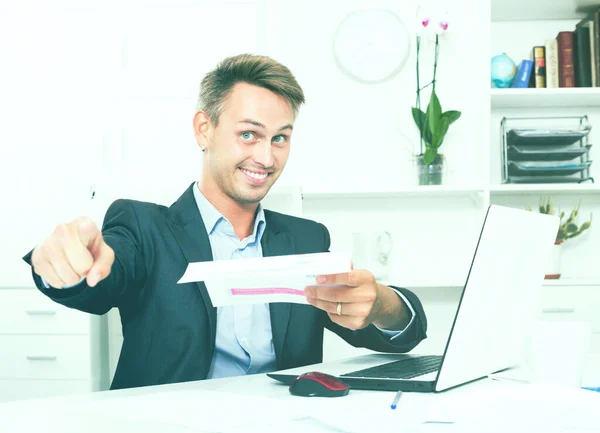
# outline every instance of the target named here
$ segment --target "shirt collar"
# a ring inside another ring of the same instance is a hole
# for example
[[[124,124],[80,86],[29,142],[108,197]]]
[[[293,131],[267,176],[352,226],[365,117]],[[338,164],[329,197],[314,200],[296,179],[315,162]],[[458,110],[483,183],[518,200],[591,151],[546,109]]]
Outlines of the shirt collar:
[[[207,232],[210,235],[221,221],[228,221],[208,200],[201,192],[197,182],[194,185],[193,191],[196,202]],[[253,232],[251,236],[250,242],[252,242],[256,239],[261,240],[264,230],[266,222],[262,204],[259,203],[255,220]]]

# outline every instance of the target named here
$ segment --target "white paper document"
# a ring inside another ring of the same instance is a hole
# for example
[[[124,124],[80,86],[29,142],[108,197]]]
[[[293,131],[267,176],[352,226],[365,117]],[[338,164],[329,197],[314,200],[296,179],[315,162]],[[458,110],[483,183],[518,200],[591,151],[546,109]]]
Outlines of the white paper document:
[[[334,252],[240,259],[190,263],[178,283],[204,282],[214,307],[227,305],[284,302],[307,304],[304,289],[310,285],[317,285],[315,276],[351,272],[351,258],[349,254]]]

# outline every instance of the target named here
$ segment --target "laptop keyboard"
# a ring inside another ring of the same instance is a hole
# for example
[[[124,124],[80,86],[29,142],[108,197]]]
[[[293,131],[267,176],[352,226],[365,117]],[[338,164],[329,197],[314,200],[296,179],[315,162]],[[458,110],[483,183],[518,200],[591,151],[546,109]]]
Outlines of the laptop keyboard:
[[[428,355],[424,356],[412,357],[379,365],[372,367],[355,371],[350,373],[342,374],[341,376],[372,378],[409,379],[438,370],[441,364],[442,357],[435,355]]]

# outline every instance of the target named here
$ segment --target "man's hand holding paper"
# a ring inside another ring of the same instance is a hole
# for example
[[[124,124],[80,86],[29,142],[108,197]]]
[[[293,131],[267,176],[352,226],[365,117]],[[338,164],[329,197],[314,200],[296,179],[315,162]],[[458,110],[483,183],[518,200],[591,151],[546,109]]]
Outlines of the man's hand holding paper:
[[[404,329],[410,320],[410,313],[404,314],[399,314],[400,309],[407,309],[400,297],[390,288],[377,283],[373,274],[366,270],[351,270],[350,272],[328,275],[318,275],[316,280],[317,285],[311,285],[304,290],[310,304],[327,312],[331,320],[343,327],[355,330],[363,328],[372,323],[381,328],[388,329]]]
[[[377,283],[373,274],[367,270],[353,270],[350,256],[342,253],[322,253],[191,263],[178,283],[195,282],[204,282],[214,307],[227,305],[284,302],[310,304],[327,312],[332,321],[346,328],[355,330],[363,328],[372,323],[382,329],[395,330],[404,329],[410,320],[411,314],[404,302],[392,289]]]

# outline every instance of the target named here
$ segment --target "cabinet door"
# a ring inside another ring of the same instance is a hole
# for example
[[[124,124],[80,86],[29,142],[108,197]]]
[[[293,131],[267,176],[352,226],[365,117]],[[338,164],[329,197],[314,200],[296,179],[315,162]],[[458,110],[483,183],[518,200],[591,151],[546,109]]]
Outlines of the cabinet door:
[[[0,334],[41,335],[91,335],[90,322],[92,317],[86,313],[69,308],[54,302],[36,289],[0,290]]]
[[[91,369],[92,362],[91,357],[91,341],[89,336],[79,335],[0,335],[0,379],[71,379],[86,380],[91,378],[93,373]]]

